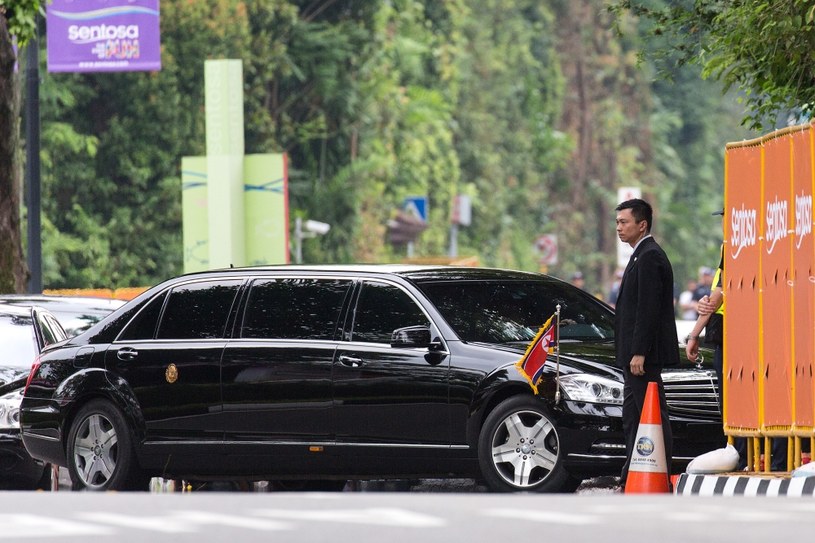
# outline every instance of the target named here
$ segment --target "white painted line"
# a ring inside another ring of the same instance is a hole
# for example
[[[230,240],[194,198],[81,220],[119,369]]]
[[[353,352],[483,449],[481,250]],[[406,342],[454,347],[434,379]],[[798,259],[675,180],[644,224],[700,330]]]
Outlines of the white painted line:
[[[268,509],[253,510],[250,514],[289,520],[301,520],[345,523],[384,526],[423,528],[430,528],[441,527],[447,524],[444,519],[397,508],[370,508],[364,509],[308,510]]]
[[[604,520],[596,516],[582,515],[553,511],[539,511],[512,509],[489,509],[483,511],[483,514],[496,517],[547,523],[575,525],[591,525],[600,523]]]
[[[0,539],[18,540],[24,538],[56,538],[70,536],[82,536],[113,535],[117,532],[107,527],[65,520],[50,518],[44,518],[40,515],[14,514],[1,514],[0,519]]]
[[[165,516],[163,517],[143,517],[113,513],[98,512],[94,513],[80,513],[78,516],[88,521],[128,528],[133,528],[144,530],[166,533],[194,533],[198,532],[198,526],[186,521]]]
[[[205,525],[215,525],[263,531],[295,530],[295,526],[290,523],[282,522],[275,520],[270,520],[253,518],[246,516],[241,516],[221,514],[205,511],[185,511],[172,511],[170,514],[172,519],[176,519],[196,524]]]

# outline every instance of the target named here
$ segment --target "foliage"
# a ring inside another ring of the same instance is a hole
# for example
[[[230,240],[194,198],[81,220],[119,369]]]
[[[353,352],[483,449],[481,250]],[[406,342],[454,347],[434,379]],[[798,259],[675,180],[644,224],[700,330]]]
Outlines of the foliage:
[[[37,21],[37,15],[44,15],[44,7],[46,2],[42,0],[0,0],[0,16],[4,15],[7,22],[8,33],[16,38],[18,46],[23,47],[36,35]]]
[[[689,62],[701,65],[703,77],[711,77],[722,82],[725,91],[738,87],[748,108],[743,122],[756,130],[772,124],[778,115],[803,114],[810,117],[815,107],[815,19],[815,5],[809,0],[700,0],[676,2],[663,2],[622,0],[615,3],[614,11],[627,10],[651,22],[650,33],[661,38],[662,46],[652,52],[655,58],[665,63],[681,66]]]
[[[653,81],[654,67],[636,52],[656,50],[661,44],[646,40],[643,20],[621,11],[615,22],[625,33],[617,34],[603,0],[392,0],[383,3],[366,0],[169,0],[161,3],[162,71],[152,73],[44,75],[41,91],[45,287],[115,287],[151,284],[181,271],[180,156],[205,154],[203,71],[206,58],[243,59],[246,153],[287,152],[289,161],[291,219],[302,217],[331,223],[330,233],[303,244],[305,262],[400,261],[406,248],[387,243],[386,224],[408,195],[428,195],[431,206],[428,227],[414,244],[417,257],[447,254],[452,198],[467,193],[473,200],[473,225],[459,229],[459,253],[477,256],[482,264],[533,270],[540,268],[533,242],[542,233],[557,233],[560,239],[560,261],[548,270],[561,278],[580,268],[591,290],[603,291],[617,265],[613,217],[617,186],[639,186],[658,209],[657,235],[665,242],[681,283],[700,265],[714,265],[721,230],[709,213],[721,205],[722,153],[725,142],[743,137],[735,122],[742,113],[714,80],[699,82],[699,68],[690,64],[662,66],[673,78]],[[651,2],[654,11],[668,4]]]

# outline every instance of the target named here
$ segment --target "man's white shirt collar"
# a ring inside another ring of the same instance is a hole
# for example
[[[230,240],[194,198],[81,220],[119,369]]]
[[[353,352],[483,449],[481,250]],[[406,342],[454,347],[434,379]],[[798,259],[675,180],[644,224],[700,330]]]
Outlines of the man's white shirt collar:
[[[654,236],[650,235],[652,234],[647,234],[647,235],[640,239],[633,248],[634,251],[636,251],[637,247],[646,239]]]

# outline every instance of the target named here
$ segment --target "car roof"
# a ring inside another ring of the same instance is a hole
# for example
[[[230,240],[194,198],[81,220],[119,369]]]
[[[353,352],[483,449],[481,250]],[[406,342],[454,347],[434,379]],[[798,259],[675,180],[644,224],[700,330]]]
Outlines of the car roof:
[[[27,306],[12,305],[0,302],[0,314],[6,315],[19,316],[31,316],[31,307]]]
[[[236,272],[243,274],[270,272],[337,273],[360,273],[370,275],[397,275],[410,279],[423,281],[437,279],[479,280],[492,279],[554,279],[539,273],[493,268],[431,265],[395,264],[328,264],[326,265],[282,265],[227,268],[187,274],[180,277],[190,277]]]

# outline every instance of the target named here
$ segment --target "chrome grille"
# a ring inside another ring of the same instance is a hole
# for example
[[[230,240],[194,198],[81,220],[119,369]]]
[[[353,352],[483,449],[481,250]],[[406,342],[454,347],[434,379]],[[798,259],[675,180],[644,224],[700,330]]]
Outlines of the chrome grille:
[[[672,415],[678,416],[709,419],[721,417],[719,410],[718,399],[716,391],[716,382],[717,378],[715,372],[710,370],[684,370],[682,371],[665,371],[662,375],[668,405]]]

